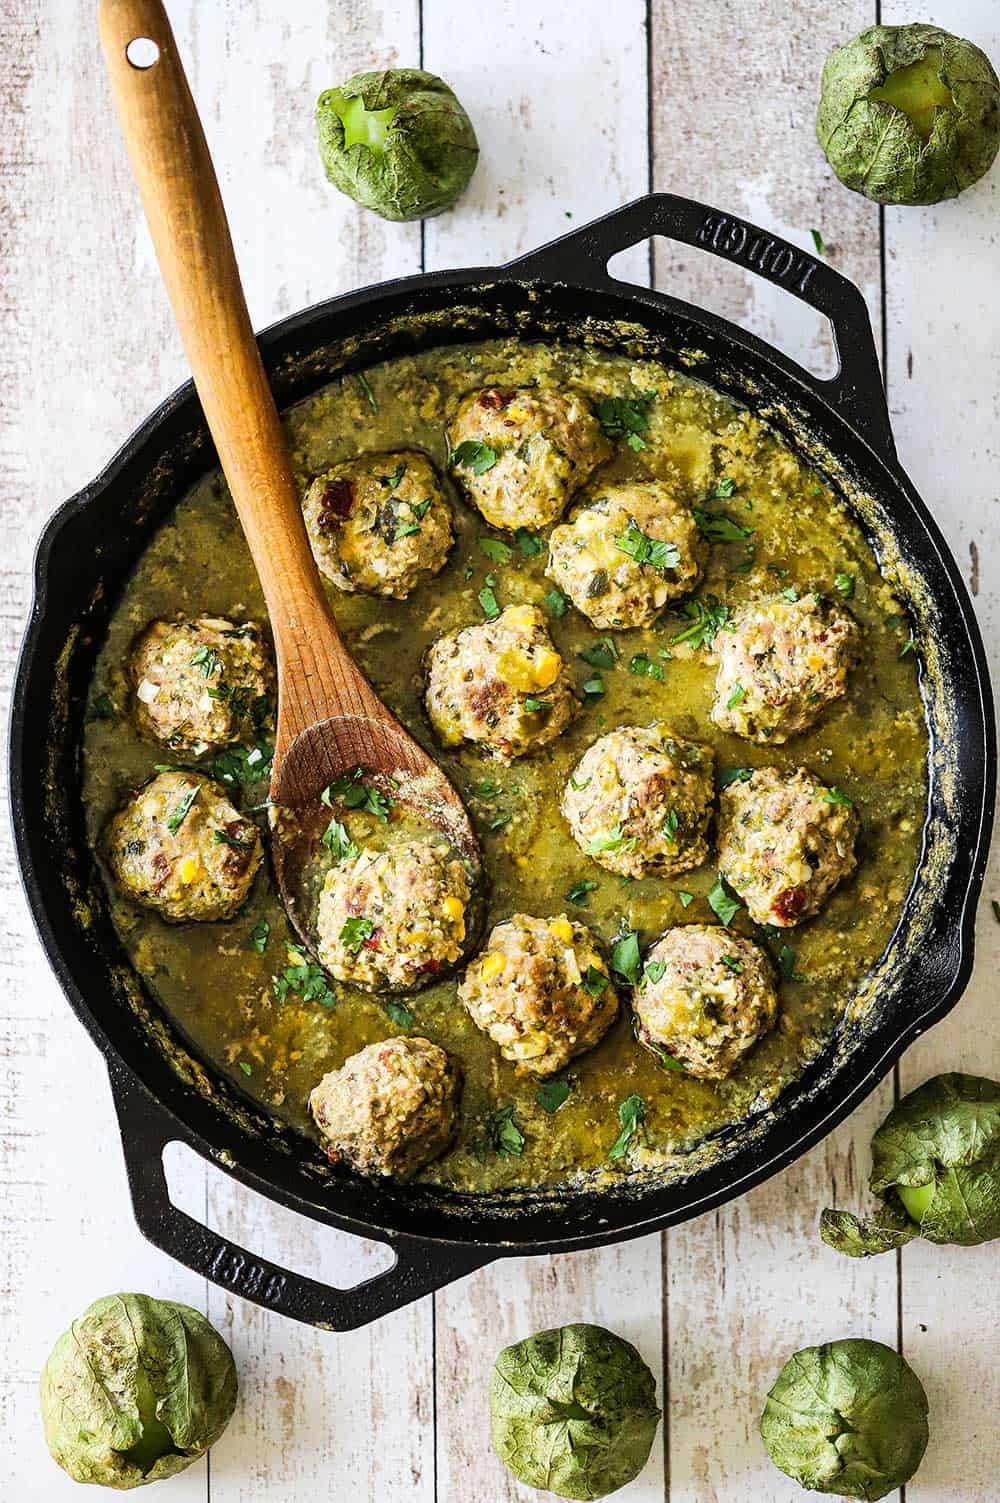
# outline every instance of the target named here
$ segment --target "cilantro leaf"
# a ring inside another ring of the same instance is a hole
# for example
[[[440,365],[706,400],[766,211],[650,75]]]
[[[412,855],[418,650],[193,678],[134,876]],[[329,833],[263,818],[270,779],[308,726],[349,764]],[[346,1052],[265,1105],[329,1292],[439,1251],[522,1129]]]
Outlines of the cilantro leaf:
[[[536,1094],[536,1102],[542,1109],[551,1115],[555,1113],[565,1102],[571,1093],[571,1086],[567,1081],[559,1080],[552,1080],[544,1083],[540,1086]]]
[[[676,568],[680,561],[680,551],[676,544],[652,538],[643,532],[634,520],[630,520],[623,535],[615,539],[616,546],[632,558],[637,564],[649,566],[661,572]]]
[[[468,440],[459,444],[451,453],[451,463],[471,470],[474,475],[480,476],[496,464],[498,456],[495,450],[483,442]]]
[[[708,895],[708,903],[722,924],[727,927],[743,905],[738,899],[731,895],[724,884],[724,880],[720,874]]]
[[[646,1118],[646,1106],[642,1097],[632,1094],[619,1104],[618,1113],[621,1132],[609,1151],[609,1159],[616,1160],[624,1157],[642,1131]]]
[[[611,954],[611,965],[613,971],[631,985],[636,985],[639,979],[641,968],[641,959],[637,932],[623,927],[613,944]]]
[[[624,438],[629,447],[637,451],[644,449],[646,445],[643,435],[647,432],[649,422],[648,411],[656,396],[655,390],[649,390],[627,397],[610,397],[597,400],[594,405],[596,414],[606,435],[613,439]]]

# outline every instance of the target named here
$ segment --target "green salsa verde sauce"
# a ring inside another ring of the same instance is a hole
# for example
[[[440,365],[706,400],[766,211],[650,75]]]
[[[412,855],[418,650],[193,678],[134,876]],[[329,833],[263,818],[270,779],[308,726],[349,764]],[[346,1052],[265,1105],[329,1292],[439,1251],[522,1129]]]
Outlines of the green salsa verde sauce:
[[[265,868],[242,912],[229,923],[171,926],[109,893],[115,923],[137,972],[198,1050],[269,1111],[315,1137],[306,1098],[322,1074],[365,1045],[411,1026],[460,1058],[465,1072],[460,1131],[452,1149],[418,1178],[465,1191],[564,1183],[661,1167],[711,1134],[772,1102],[829,1040],[853,993],[888,944],[917,867],[926,798],[927,733],[906,615],[848,509],[758,419],[686,375],[591,348],[525,343],[513,339],[420,352],[331,384],[285,415],[295,469],[303,489],[315,474],[362,451],[422,448],[447,474],[446,422],[460,396],[485,385],[569,384],[597,399],[654,391],[639,448],[619,439],[599,481],[661,478],[689,503],[725,513],[753,535],[714,546],[698,595],[731,606],[782,588],[846,598],[864,633],[863,655],[844,698],[825,712],[817,727],[782,746],[760,747],[719,731],[709,719],[715,662],[678,606],[651,629],[611,633],[613,656],[591,624],[551,592],[544,539],[506,537],[511,556],[480,541],[499,537],[453,492],[457,544],[442,574],[401,601],[345,594],[329,586],[338,621],[378,692],[452,777],[467,803],[483,844],[491,885],[489,925],[516,912],[580,917],[610,942],[622,924],[638,931],[643,948],[674,924],[716,921],[705,899],[716,878],[712,864],[676,877],[622,882],[579,851],[557,811],[560,792],[575,761],[595,738],[616,725],[663,720],[676,733],[713,746],[718,776],[735,767],[803,765],[854,801],[861,821],[857,870],[834,894],[819,917],[779,934],[756,930],[741,909],[732,926],[761,940],[779,966],[781,1011],[777,1026],[729,1080],[713,1085],[668,1069],[635,1041],[625,994],[620,1018],[602,1042],[557,1077],[570,1086],[565,1100],[504,1062],[458,1003],[454,978],[406,999],[378,999],[339,984],[305,999],[280,978],[302,961]],[[124,667],[132,637],[154,617],[206,613],[265,621],[261,590],[224,484],[215,473],[201,480],[176,508],[139,561],[115,613],[95,672],[85,742],[85,797],[94,848],[109,815],[170,754],[140,739],[129,717]],[[470,747],[447,753],[437,748],[423,709],[421,657],[437,635],[483,619],[479,596],[490,575],[500,607],[528,600],[547,610],[555,643],[587,692],[578,718],[553,745],[506,768]],[[641,1097],[646,1115],[625,1155],[607,1157],[622,1129],[617,1107],[630,1096]],[[497,1150],[517,1135],[486,1132],[492,1113],[510,1107],[524,1141],[521,1154]],[[352,838],[378,837],[373,815],[351,815]],[[244,790],[244,807],[266,799],[266,785]]]

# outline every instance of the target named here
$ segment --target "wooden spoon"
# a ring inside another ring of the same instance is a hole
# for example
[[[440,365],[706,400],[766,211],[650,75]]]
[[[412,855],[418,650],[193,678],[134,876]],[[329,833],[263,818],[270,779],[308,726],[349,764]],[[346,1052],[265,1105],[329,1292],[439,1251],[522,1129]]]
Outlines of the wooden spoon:
[[[160,0],[100,0],[98,11],[101,40],[120,122],[161,270],[206,417],[264,593],[275,644],[279,690],[276,738],[270,793],[273,804],[300,817],[279,825],[273,848],[276,875],[287,912],[304,941],[314,948],[313,901],[302,881],[317,830],[331,815],[318,801],[323,789],[357,769],[383,790],[393,780],[393,798],[418,818],[443,832],[467,865],[474,889],[483,895],[483,856],[465,808],[451,782],[383,704],[353,660],[337,628],[309,545],[285,437],[252,329],[215,172],[166,13]],[[468,923],[468,949],[477,924]]]

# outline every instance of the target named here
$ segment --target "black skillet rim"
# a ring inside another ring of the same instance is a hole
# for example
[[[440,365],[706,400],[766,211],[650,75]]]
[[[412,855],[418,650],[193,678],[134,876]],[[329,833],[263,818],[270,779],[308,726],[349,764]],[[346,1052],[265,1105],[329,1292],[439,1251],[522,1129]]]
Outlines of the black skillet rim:
[[[542,296],[561,290],[614,297],[620,318],[645,311],[655,317],[678,317],[728,346],[737,355],[763,360],[803,406],[821,402],[827,422],[865,450],[865,467],[880,475],[882,493],[903,499],[911,514],[901,525],[921,533],[957,605],[961,639],[969,654],[969,684],[978,692],[964,705],[982,762],[972,799],[961,808],[966,860],[955,859],[947,882],[952,934],[931,969],[941,987],[936,1001],[886,1039],[875,1033],[852,1057],[850,1086],[822,1104],[803,1098],[770,1128],[759,1146],[767,1152],[755,1163],[743,1163],[747,1150],[667,1192],[641,1191],[633,1198],[598,1196],[605,1214],[581,1230],[571,1230],[576,1197],[569,1198],[558,1215],[542,1212],[543,1226],[527,1237],[517,1235],[523,1219],[478,1215],[475,1209],[447,1217],[444,1235],[429,1224],[425,1206],[408,1207],[399,1195],[390,1198],[394,1215],[373,1220],[326,1203],[318,1183],[311,1198],[304,1175],[287,1182],[288,1158],[254,1152],[225,1165],[229,1172],[263,1194],[305,1214],[363,1236],[424,1238],[440,1246],[479,1247],[484,1255],[567,1250],[638,1236],[689,1218],[736,1197],[793,1161],[835,1127],[879,1082],[915,1037],[952,1009],[971,972],[975,904],[984,876],[996,772],[993,707],[984,649],[961,576],[937,528],[884,441],[882,455],[840,415],[824,390],[774,349],[709,313],[665,295],[591,276],[583,281],[569,257],[564,281],[558,268],[561,241],[550,248],[546,279],[533,278],[532,257],[501,270],[478,269],[413,276],[325,302],[272,326],[260,338],[267,365],[276,369],[290,345],[325,324],[383,304],[449,291],[471,297],[486,285],[531,281]],[[51,554],[71,520],[130,466],[170,422],[197,410],[191,383],[186,383],[148,417],[99,476],[60,509],[46,527],[36,555],[34,603],[19,662],[11,713],[11,800],[16,843],[29,904],[47,956],[73,1008],[108,1059],[120,1091],[149,1096],[149,1109],[170,1119],[170,1136],[188,1141],[204,1155],[216,1159],[248,1144],[243,1135],[233,1138],[231,1124],[170,1074],[168,1093],[149,1085],[149,1073],[124,1062],[119,1045],[93,1012],[53,929],[25,816],[28,785],[26,703],[33,674],[48,671],[35,661],[46,607]],[[185,1106],[197,1102],[227,1131],[213,1136],[192,1125]],[[647,1210],[665,1192],[675,1203]]]

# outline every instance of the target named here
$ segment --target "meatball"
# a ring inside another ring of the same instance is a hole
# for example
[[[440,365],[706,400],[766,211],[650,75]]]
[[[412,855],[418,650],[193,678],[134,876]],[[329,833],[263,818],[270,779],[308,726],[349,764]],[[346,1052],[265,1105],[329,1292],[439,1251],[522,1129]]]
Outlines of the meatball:
[[[674,498],[667,486],[659,482],[625,484],[602,490],[596,498],[575,510],[568,523],[554,528],[550,538],[547,574],[595,626],[602,629],[645,627],[651,625],[669,601],[695,588],[708,558],[709,544],[699,531],[692,512]]]
[[[469,395],[458,408],[449,435],[453,463],[466,496],[492,526],[506,530],[543,528],[561,516],[571,496],[612,452],[600,425],[583,396],[571,391],[490,388]]]
[[[333,467],[315,479],[304,496],[303,511],[314,555],[321,572],[343,591],[404,598],[419,584],[439,573],[446,561],[453,542],[451,511],[435,468],[422,453],[407,451],[364,455]]]
[[[340,1069],[327,1073],[310,1094],[309,1105],[332,1160],[344,1160],[360,1173],[369,1176],[388,1176],[402,1183],[446,1150],[456,1131],[461,1080],[460,1068],[442,1048],[422,1037],[395,1037],[367,1046],[348,1058]]]
[[[709,747],[676,737],[661,722],[645,727],[625,727],[609,732],[591,745],[575,767],[562,793],[561,810],[579,847],[608,870],[624,876],[669,875],[699,866],[707,856],[706,834],[714,800],[713,753]]]
[[[238,624],[224,618],[204,617],[152,621],[137,638],[129,655],[128,674],[134,689],[134,713],[139,732],[183,755],[200,756],[254,735],[271,716],[275,693],[275,671],[259,630],[252,623]]]
[[[483,745],[497,759],[508,762],[558,738],[578,708],[570,675],[552,641],[543,614],[535,606],[509,606],[495,619],[439,638],[428,651],[426,702],[429,717],[443,746],[455,746],[466,740]]]
[[[796,600],[780,594],[752,601],[737,614],[731,628],[718,632],[714,644],[719,660],[711,718],[720,728],[754,741],[780,744],[813,725],[827,705],[844,695],[848,673],[858,659],[860,630],[851,615],[813,592]]]
[[[640,1040],[655,1052],[662,1052],[678,1062],[688,1074],[705,1079],[724,1079],[774,1024],[778,1006],[773,971],[768,957],[754,942],[719,926],[689,925],[668,930],[646,955],[643,975],[633,999]]]
[[[108,827],[106,848],[112,872],[125,895],[140,905],[154,910],[170,922],[225,920],[231,918],[245,902],[264,854],[258,827],[237,812],[220,786],[193,773],[165,770],[140,789],[112,819]]]
[[[536,1076],[549,1076],[564,1067],[571,1059],[596,1045],[618,1015],[618,998],[597,940],[587,927],[562,915],[549,920],[518,914],[494,927],[484,950],[468,967],[458,993],[476,1025],[496,1043],[503,1057]]]
[[[426,982],[460,958],[466,934],[465,912],[471,891],[465,868],[445,844],[403,839],[381,850],[367,849],[346,858],[328,872],[321,893],[318,914],[318,953],[321,963],[338,979],[372,989],[407,989]]]
[[[718,838],[720,872],[743,899],[750,917],[757,923],[788,927],[819,912],[828,896],[856,866],[855,843],[859,822],[853,806],[801,768],[789,773],[771,767],[755,770],[748,780],[732,784],[721,793]]]

